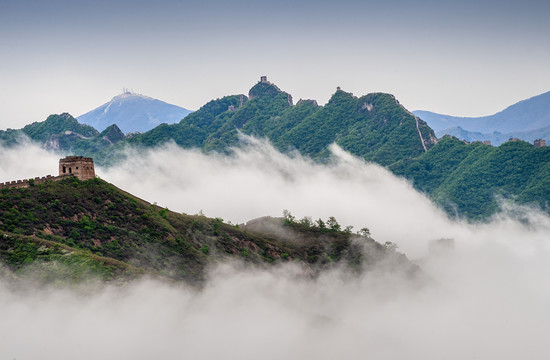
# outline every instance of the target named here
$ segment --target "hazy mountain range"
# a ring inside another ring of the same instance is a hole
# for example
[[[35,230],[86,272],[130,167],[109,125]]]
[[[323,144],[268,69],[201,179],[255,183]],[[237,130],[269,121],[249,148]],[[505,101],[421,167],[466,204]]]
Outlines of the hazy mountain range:
[[[548,142],[550,142],[550,125],[545,127],[533,130],[525,131],[516,131],[505,133],[495,131],[491,133],[486,133],[470,131],[464,129],[458,126],[443,130],[436,131],[436,135],[440,138],[446,135],[450,135],[462,140],[470,142],[481,141],[490,141],[493,146],[498,146],[512,138],[520,139],[532,143],[537,139],[544,139]]]
[[[162,123],[172,124],[178,122],[192,112],[184,108],[142,95],[127,91],[114,97],[108,102],[95,109],[77,117],[80,122],[91,126],[100,131],[102,131],[112,124],[116,124],[121,131],[125,133],[144,132],[152,129]]]
[[[229,95],[209,102],[177,123],[160,125],[144,133],[125,135],[117,125],[112,125],[100,133],[91,126],[82,124],[68,114],[52,115],[42,122],[33,123],[19,130],[0,131],[0,141],[6,146],[17,144],[29,138],[44,147],[54,149],[63,153],[92,156],[99,165],[112,166],[126,157],[128,148],[145,149],[172,142],[183,148],[195,148],[207,152],[229,153],[240,144],[241,134],[267,139],[282,153],[298,152],[319,162],[330,161],[332,143],[364,160],[385,166],[395,174],[408,179],[417,189],[426,193],[450,214],[483,219],[500,210],[500,199],[509,199],[526,204],[535,204],[545,210],[550,210],[550,147],[536,148],[531,144],[523,142],[507,142],[497,147],[483,145],[479,143],[468,144],[455,138],[443,138],[438,141],[433,130],[421,119],[403,107],[392,94],[374,93],[357,97],[338,88],[325,106],[319,106],[315,100],[299,100],[295,105],[291,96],[263,78],[249,90],[248,94]],[[518,107],[536,110],[543,115],[545,94],[535,100],[519,103],[503,113],[519,113]],[[530,127],[539,126],[544,120],[532,120]]]
[[[458,117],[419,110],[412,113],[424,120],[436,133],[438,137],[448,134],[467,141],[474,141],[491,140],[494,145],[498,145],[506,141],[510,138],[517,138],[531,142],[539,137],[550,141],[550,91],[546,93],[521,101],[491,116],[477,117]]]

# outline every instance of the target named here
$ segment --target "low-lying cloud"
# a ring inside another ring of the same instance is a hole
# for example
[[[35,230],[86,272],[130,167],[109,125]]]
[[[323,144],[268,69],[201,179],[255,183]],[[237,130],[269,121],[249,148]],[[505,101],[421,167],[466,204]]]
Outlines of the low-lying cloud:
[[[183,150],[172,144],[141,155],[130,155],[128,160],[121,167],[97,170],[101,177],[144,199],[174,211],[194,214],[203,211],[205,215],[222,218],[233,223],[243,223],[261,216],[282,216],[283,209],[288,209],[296,217],[310,216],[314,219],[334,216],[343,226],[352,225],[358,230],[365,226],[369,227],[374,236],[381,241],[392,241],[404,246],[424,248],[427,240],[454,235],[451,228],[453,223],[424,196],[415,191],[405,180],[399,179],[380,166],[366,163],[346,153],[338,147],[333,148],[333,159],[328,165],[321,165],[298,155],[290,157],[279,152],[266,142],[246,137],[247,147],[235,150],[232,156],[205,154],[198,151]],[[399,226],[387,226],[399,222]],[[412,214],[426,214],[418,216]]]
[[[49,175],[55,176],[58,175],[58,164],[59,156],[54,153],[45,151],[32,143],[28,142],[23,145],[9,148],[4,148],[0,146],[0,183],[9,181],[27,179]]]
[[[231,156],[207,154],[196,151],[182,149],[173,144],[140,154],[130,154],[129,159],[119,167],[98,170],[99,176],[144,199],[174,211],[194,214],[203,211],[206,216],[220,217],[233,223],[242,223],[261,216],[282,216],[282,209],[289,209],[295,217],[310,216],[314,219],[334,216],[342,226],[352,225],[356,231],[367,225],[376,240],[382,242],[390,241],[399,245],[404,252],[413,257],[423,256],[427,250],[427,244],[430,240],[442,238],[454,238],[460,244],[468,243],[470,238],[493,238],[505,235],[522,235],[525,227],[507,215],[500,216],[489,225],[469,225],[460,220],[452,220],[424,195],[416,191],[408,181],[394,176],[384,168],[361,160],[352,156],[336,146],[332,147],[332,161],[325,165],[316,163],[298,155],[290,157],[277,151],[268,142],[247,137],[242,139],[248,145],[241,149],[236,149]],[[548,226],[548,218],[531,210],[524,210],[534,219],[542,226]]]
[[[550,219],[537,211],[521,208],[494,217],[489,223],[475,224],[449,218],[407,182],[394,176],[381,167],[363,162],[334,147],[332,162],[322,166],[299,156],[289,157],[279,153],[263,141],[248,139],[249,145],[230,156],[204,154],[170,145],[134,156],[117,168],[97,170],[99,176],[125,190],[174,211],[196,213],[201,210],[207,215],[238,223],[266,215],[280,216],[282,209],[288,209],[297,217],[327,218],[332,215],[343,225],[368,226],[377,241],[394,241],[409,258],[419,259],[420,266],[435,281],[421,288],[411,287],[389,274],[369,273],[354,277],[340,270],[330,271],[313,280],[299,276],[300,270],[291,266],[268,270],[244,270],[231,264],[212,269],[206,288],[200,291],[151,281],[141,281],[122,287],[106,287],[91,295],[82,295],[66,290],[15,291],[4,279],[0,283],[0,357],[21,359],[56,358],[215,358],[366,359],[547,359],[550,353],[545,345],[550,329],[550,290],[547,285],[550,278]],[[442,237],[455,239],[454,251],[429,256],[427,250],[428,241]],[[24,150],[8,155],[21,160],[40,163],[43,153]],[[2,166],[0,177],[11,176],[13,168]],[[2,151],[0,157],[3,165],[8,152]]]

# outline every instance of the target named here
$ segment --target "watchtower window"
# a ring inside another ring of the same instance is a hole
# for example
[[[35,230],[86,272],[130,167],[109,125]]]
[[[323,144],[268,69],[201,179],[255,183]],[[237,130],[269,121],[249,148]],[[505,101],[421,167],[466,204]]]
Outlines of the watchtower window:
[[[78,166],[77,165],[76,170],[78,170]]]
[[[70,166],[69,168],[69,172],[71,175],[72,171],[72,169]]]
[[[66,173],[66,168],[64,165],[62,171],[64,173]]]

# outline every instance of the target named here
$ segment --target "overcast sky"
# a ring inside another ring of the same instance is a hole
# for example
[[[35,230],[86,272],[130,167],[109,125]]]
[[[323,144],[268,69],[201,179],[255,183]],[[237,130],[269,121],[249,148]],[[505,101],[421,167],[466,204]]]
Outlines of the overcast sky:
[[[106,102],[126,88],[164,101],[195,110],[211,99],[246,92],[264,75],[295,98],[315,98],[323,105],[338,86],[357,95],[380,91],[392,93],[410,110],[424,109],[453,115],[476,116],[492,114],[518,101],[550,90],[550,3],[546,1],[433,0],[341,1],[294,1],[280,0],[190,1],[158,0],[154,1],[56,0],[50,1],[0,0],[0,129],[20,127],[33,121],[43,121],[49,114],[65,112],[78,116]]]

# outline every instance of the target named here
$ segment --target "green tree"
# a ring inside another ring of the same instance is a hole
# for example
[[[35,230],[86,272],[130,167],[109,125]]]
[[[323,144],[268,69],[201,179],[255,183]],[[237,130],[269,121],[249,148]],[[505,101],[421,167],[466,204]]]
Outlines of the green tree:
[[[316,221],[317,227],[322,230],[326,229],[326,225],[324,221],[320,218],[317,220]]]
[[[331,216],[327,221],[327,223],[326,223],[328,228],[333,231],[339,231],[341,230],[341,226],[340,225],[335,218]]]
[[[305,216],[298,222],[302,225],[309,228],[309,227],[313,226],[313,222],[311,217],[307,216]]]
[[[291,224],[295,223],[295,217],[293,216],[289,210],[284,209],[283,212],[283,216],[286,224]]]
[[[362,228],[362,229],[358,231],[358,234],[366,237],[370,237],[371,234],[369,228],[365,227]]]

